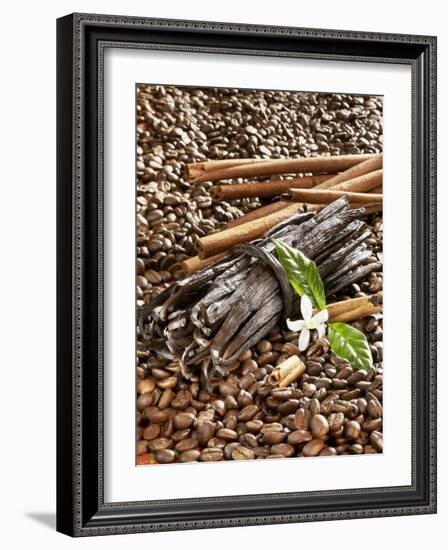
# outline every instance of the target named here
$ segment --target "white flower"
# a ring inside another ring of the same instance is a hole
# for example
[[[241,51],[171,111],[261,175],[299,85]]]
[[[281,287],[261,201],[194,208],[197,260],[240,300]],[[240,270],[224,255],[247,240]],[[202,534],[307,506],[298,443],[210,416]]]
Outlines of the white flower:
[[[306,295],[302,295],[300,306],[303,320],[292,321],[288,319],[287,321],[287,325],[290,330],[296,332],[300,332],[298,343],[299,350],[302,351],[306,350],[309,344],[310,338],[310,330],[316,329],[321,339],[325,334],[326,328],[325,323],[328,319],[328,310],[326,309],[320,311],[313,316],[313,309],[311,299]]]

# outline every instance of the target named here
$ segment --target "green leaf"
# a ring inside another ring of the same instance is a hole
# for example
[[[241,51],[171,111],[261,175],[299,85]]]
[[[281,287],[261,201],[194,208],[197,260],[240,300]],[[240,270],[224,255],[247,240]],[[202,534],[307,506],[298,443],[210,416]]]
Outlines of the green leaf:
[[[305,294],[309,296],[314,306],[320,310],[324,309],[326,305],[324,286],[316,265],[313,261],[308,258],[299,250],[294,248],[279,240],[273,239],[277,254],[279,260],[286,272],[290,283],[298,294],[301,296]]]
[[[345,323],[330,323],[328,326],[328,336],[330,344],[332,350],[337,356],[350,362],[353,369],[360,369],[368,371],[372,366],[373,362],[371,352],[365,335],[357,329]]]

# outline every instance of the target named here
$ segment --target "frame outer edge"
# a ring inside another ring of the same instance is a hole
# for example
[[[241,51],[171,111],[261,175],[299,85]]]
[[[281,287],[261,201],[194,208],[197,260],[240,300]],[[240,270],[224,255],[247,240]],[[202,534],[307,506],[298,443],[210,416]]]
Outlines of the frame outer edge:
[[[73,16],[68,16],[57,20],[57,389],[57,504],[56,525],[57,531],[73,536],[74,532],[74,509],[76,498],[73,485],[74,470],[73,451],[74,447],[73,412],[72,401],[77,390],[73,380],[74,370],[72,348],[72,334],[73,250],[72,244],[73,232],[72,223],[73,201],[72,193],[73,143],[72,137],[73,127],[72,114],[74,105],[72,96],[73,76],[72,70],[73,56],[73,41],[72,36]]]
[[[62,49],[58,57],[58,304],[58,516],[57,530],[72,536],[84,536],[182,529],[195,529],[279,523],[390,516],[406,514],[422,514],[435,512],[435,417],[430,415],[430,443],[429,501],[425,504],[390,508],[343,511],[220,519],[209,519],[201,521],[169,521],[143,524],[121,523],[109,526],[96,526],[95,521],[82,524],[82,406],[81,383],[82,365],[81,316],[82,298],[81,293],[82,257],[82,170],[83,134],[81,126],[83,101],[82,32],[84,26],[90,23],[105,26],[136,26],[152,28],[198,30],[296,36],[326,39],[399,42],[430,47],[430,65],[428,70],[430,111],[426,120],[429,127],[428,137],[432,143],[429,161],[430,187],[429,218],[431,238],[429,264],[426,271],[430,276],[430,356],[431,376],[435,376],[435,246],[435,102],[436,98],[435,57],[436,38],[432,37],[329,30],[172,20],[86,14],[74,14],[58,20],[58,50]],[[431,390],[429,404],[431,411],[435,410],[434,394]],[[67,268],[70,267],[70,288],[67,292]],[[68,348],[70,348],[70,370],[67,369]],[[70,150],[70,159],[64,158],[62,153]],[[67,419],[67,406],[71,407],[72,416]],[[435,391],[435,378],[431,378],[431,389]],[[73,254],[73,261],[67,258],[67,250]],[[70,103],[69,113],[61,107]],[[68,192],[67,180],[72,184]]]

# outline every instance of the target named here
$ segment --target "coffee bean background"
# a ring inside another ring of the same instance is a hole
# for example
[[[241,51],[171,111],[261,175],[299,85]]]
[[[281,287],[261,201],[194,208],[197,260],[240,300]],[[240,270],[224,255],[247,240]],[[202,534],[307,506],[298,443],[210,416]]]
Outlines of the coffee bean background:
[[[210,182],[192,186],[184,177],[185,164],[205,160],[239,158],[282,158],[328,154],[374,153],[382,151],[382,99],[377,97],[330,94],[140,85],[137,89],[137,265],[136,295],[138,308],[182,275],[179,262],[197,253],[196,244],[200,237],[225,228],[227,223],[262,205],[258,199],[246,199],[228,202],[214,202],[209,195]],[[382,389],[383,377],[382,315],[376,315],[351,323],[367,335],[375,365],[369,372],[357,371],[331,353],[327,340],[314,341],[302,357],[306,365],[306,373],[288,388],[281,389],[271,386],[267,379],[274,366],[297,352],[297,335],[279,327],[253,348],[243,353],[231,368],[228,378],[215,382],[212,393],[202,390],[198,381],[181,378],[179,365],[153,356],[146,349],[137,332],[137,463],[165,463],[365,454],[382,452]],[[333,301],[382,292],[382,273],[373,273],[364,280],[345,289],[329,299]],[[367,221],[373,235],[365,242],[372,250],[370,261],[382,261],[382,238],[383,224],[381,215],[371,215]]]

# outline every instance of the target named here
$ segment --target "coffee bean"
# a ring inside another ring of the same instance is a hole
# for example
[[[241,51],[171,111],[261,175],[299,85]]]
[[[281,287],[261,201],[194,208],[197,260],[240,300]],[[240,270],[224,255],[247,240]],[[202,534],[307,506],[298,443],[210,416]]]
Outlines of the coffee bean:
[[[170,463],[174,461],[176,457],[176,455],[174,451],[169,449],[162,449],[155,452],[155,457],[157,462],[161,464],[165,464]]]
[[[238,435],[234,430],[226,428],[220,428],[216,433],[217,437],[218,437],[226,441],[233,441],[237,439],[238,439]]]
[[[335,448],[333,447],[325,447],[319,452],[319,456],[336,456],[337,454],[337,452]]]
[[[251,433],[244,433],[244,434],[240,436],[240,442],[244,445],[248,447],[255,447],[258,445],[258,441],[255,435]]]
[[[151,378],[147,378],[145,379],[140,381],[137,387],[137,390],[139,394],[144,394],[148,392],[152,392],[154,390],[155,386],[155,381]]]
[[[362,425],[363,430],[367,432],[371,432],[380,430],[382,426],[382,421],[381,417],[376,419],[369,419],[365,421]]]
[[[251,460],[255,458],[255,454],[253,450],[248,448],[244,446],[238,446],[232,453],[231,455],[233,460]]]
[[[207,448],[202,451],[200,455],[199,460],[205,462],[222,460],[224,455],[223,450],[219,448]]]
[[[329,427],[327,418],[320,414],[312,416],[310,423],[311,432],[315,438],[321,438],[325,436],[329,431]]]
[[[344,433],[348,439],[356,439],[359,435],[361,428],[361,427],[358,422],[354,421],[355,420],[346,421]]]
[[[184,463],[193,462],[197,462],[201,454],[200,451],[196,450],[188,450],[183,452],[179,455],[178,462]]]
[[[257,405],[248,405],[241,410],[238,415],[238,419],[239,421],[246,422],[250,420],[257,414],[258,410],[259,410]]]
[[[222,382],[219,384],[219,388],[220,394],[224,397],[232,396],[232,397],[236,398],[239,393],[240,389],[236,385],[228,383],[229,382]]]
[[[320,439],[312,439],[312,440],[306,443],[303,448],[302,451],[303,456],[308,457],[313,457],[318,455],[325,446],[325,443]]]
[[[136,453],[137,455],[141,455],[148,452],[148,442],[143,440],[139,440],[141,441],[137,441],[136,448]]]
[[[290,457],[294,455],[295,451],[294,447],[290,444],[286,443],[282,443],[278,444],[275,444],[271,446],[271,453],[274,454],[279,454],[284,456],[285,457]]]
[[[373,446],[376,450],[378,452],[382,452],[383,450],[383,436],[380,432],[376,431],[374,431],[370,433],[370,441]]]
[[[148,446],[151,451],[157,451],[170,448],[174,445],[173,444],[172,440],[167,438],[157,438],[148,442]]]
[[[260,431],[263,426],[263,421],[258,419],[252,419],[246,423],[247,429],[251,432],[256,433]]]
[[[152,424],[161,424],[167,420],[168,420],[169,416],[168,412],[156,409],[152,409],[152,410],[148,412],[147,417]]]
[[[198,440],[192,437],[188,438],[187,438],[180,441],[175,445],[175,449],[180,452],[186,451],[189,450],[196,448],[198,445]]]
[[[268,352],[272,351],[272,345],[270,341],[266,340],[261,340],[257,345],[257,349],[258,353],[262,354]]]
[[[370,400],[367,405],[367,410],[369,415],[372,419],[376,419],[382,416],[382,407],[380,403],[378,401],[374,400]]]
[[[183,412],[181,413],[177,413],[175,417],[174,418],[174,427],[178,430],[180,430],[188,428],[192,425],[195,420],[195,416],[193,413],[187,412]]]
[[[305,430],[295,430],[288,435],[287,442],[291,445],[299,445],[306,442],[311,441],[312,437],[311,433]]]
[[[289,400],[284,402],[279,405],[277,409],[279,414],[283,415],[282,416],[294,413],[298,409],[299,405],[299,401],[295,399],[291,399]]]

